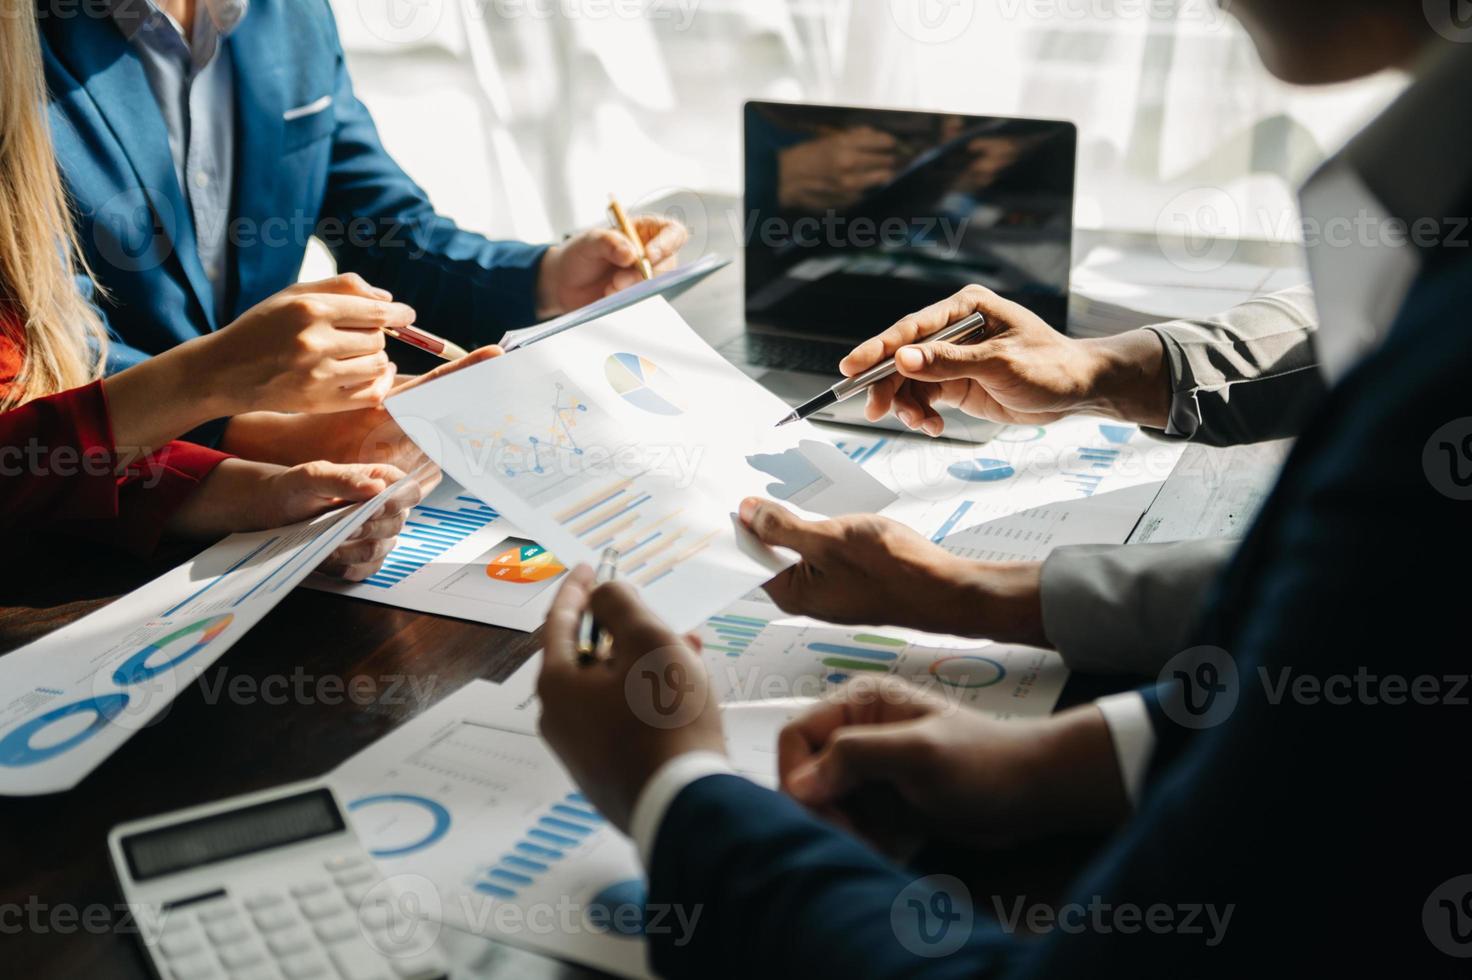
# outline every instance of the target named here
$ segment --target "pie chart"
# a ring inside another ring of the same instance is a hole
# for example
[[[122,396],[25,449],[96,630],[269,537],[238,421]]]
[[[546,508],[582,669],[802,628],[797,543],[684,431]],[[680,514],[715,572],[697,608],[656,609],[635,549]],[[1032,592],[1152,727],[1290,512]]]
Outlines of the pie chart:
[[[1015,474],[1013,467],[1004,460],[982,458],[954,463],[947,469],[951,476],[966,482],[993,482],[1008,479]]]
[[[988,687],[1000,682],[1006,675],[1005,667],[996,660],[986,657],[971,655],[960,655],[940,659],[931,664],[929,670],[939,683],[952,688],[973,689]]]
[[[545,581],[561,574],[566,570],[553,555],[537,544],[529,542],[519,542],[512,545],[495,556],[486,566],[487,575],[496,580],[521,584],[528,584]]]
[[[667,416],[677,416],[683,414],[680,388],[670,375],[648,359],[634,353],[615,353],[608,357],[604,365],[605,375],[612,389],[631,405],[649,413]]]

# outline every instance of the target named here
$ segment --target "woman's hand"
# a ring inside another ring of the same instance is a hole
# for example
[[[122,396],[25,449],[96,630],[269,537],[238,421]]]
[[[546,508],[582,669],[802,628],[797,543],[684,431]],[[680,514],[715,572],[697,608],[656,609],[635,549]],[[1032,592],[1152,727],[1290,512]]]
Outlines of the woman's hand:
[[[317,461],[288,468],[239,459],[224,459],[172,517],[167,528],[172,534],[193,538],[213,538],[235,532],[260,530],[298,523],[344,505],[369,500],[405,476],[397,467],[383,465],[344,465]],[[369,520],[323,562],[319,570],[353,581],[361,580],[375,573],[394,546],[407,514],[439,480],[438,469],[427,469],[421,477],[398,488]]]
[[[295,285],[257,304],[228,327],[187,344],[201,379],[207,379],[213,396],[222,401],[217,414],[223,416],[258,410],[305,413],[328,413],[378,405],[391,389],[395,369],[386,352],[384,328],[413,325],[416,312],[407,305],[392,302],[388,292],[372,287],[354,273],[318,282]]]
[[[537,289],[537,311],[540,318],[546,319],[586,305],[642,281],[636,265],[640,254],[626,236],[614,229],[600,228],[586,231],[546,251],[540,267]],[[644,244],[645,253],[657,274],[675,269],[678,261],[677,254],[689,239],[689,232],[681,222],[655,215],[641,214],[632,217],[632,224]]]

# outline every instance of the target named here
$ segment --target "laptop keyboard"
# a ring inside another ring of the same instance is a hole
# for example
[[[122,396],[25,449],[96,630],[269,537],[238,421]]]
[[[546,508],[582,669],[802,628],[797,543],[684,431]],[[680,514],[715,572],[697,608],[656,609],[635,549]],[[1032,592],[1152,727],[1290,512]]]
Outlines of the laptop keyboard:
[[[837,375],[837,364],[852,350],[852,345],[847,344],[754,333],[748,333],[723,348],[723,352],[732,355],[743,355],[748,363],[771,369]]]

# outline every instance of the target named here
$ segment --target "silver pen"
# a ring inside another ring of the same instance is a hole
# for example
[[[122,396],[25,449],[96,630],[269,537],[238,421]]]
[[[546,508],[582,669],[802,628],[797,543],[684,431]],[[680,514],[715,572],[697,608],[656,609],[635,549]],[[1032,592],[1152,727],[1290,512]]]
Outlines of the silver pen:
[[[586,666],[595,663],[604,656],[608,642],[608,636],[596,622],[590,607],[582,613],[579,625],[577,648],[577,657],[579,665]],[[603,551],[595,576],[595,587],[616,579],[620,555],[617,549],[610,547]]]
[[[894,358],[890,358],[851,378],[846,378],[826,391],[799,406],[777,423],[778,427],[806,418],[827,407],[867,390],[875,384],[897,373],[898,367]],[[983,314],[975,313],[935,333],[916,340],[915,344],[937,342],[966,343],[985,330],[987,321]]]

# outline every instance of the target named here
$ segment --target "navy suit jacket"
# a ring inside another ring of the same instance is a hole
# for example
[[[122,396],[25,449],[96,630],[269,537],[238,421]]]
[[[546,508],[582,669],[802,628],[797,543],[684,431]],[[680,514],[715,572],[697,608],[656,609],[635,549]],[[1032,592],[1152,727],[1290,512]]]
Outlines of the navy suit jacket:
[[[76,209],[84,252],[107,295],[97,303],[117,343],[109,366],[115,370],[225,325],[257,302],[296,282],[309,238],[316,234],[331,249],[342,272],[357,272],[417,309],[421,325],[470,347],[496,341],[505,330],[534,322],[535,283],[544,247],[486,240],[435,214],[429,200],[383,149],[368,110],[354,95],[331,10],[325,0],[253,0],[247,15],[225,43],[231,48],[236,102],[236,156],[227,295],[228,319],[217,321],[211,285],[197,256],[194,225],[172,164],[167,129],[138,57],[112,19],[81,12],[63,17],[42,4],[41,36],[56,151]]]
[[[1468,576],[1465,563],[1472,554],[1472,505],[1437,490],[1472,480],[1472,459],[1461,434],[1432,436],[1455,419],[1472,428],[1472,260],[1450,252],[1434,254],[1382,347],[1344,379],[1303,434],[1264,510],[1217,590],[1195,640],[1230,652],[1239,672],[1239,700],[1226,721],[1188,738],[1169,740],[1133,818],[1074,887],[1069,927],[1024,940],[1006,923],[1015,908],[972,890],[976,918],[956,950],[934,958],[915,952],[920,911],[929,909],[928,935],[949,943],[939,926],[945,907],[905,892],[914,877],[782,797],[735,777],[707,777],[683,790],[659,831],[650,869],[650,903],[702,910],[692,938],[674,929],[650,935],[653,966],[669,976],[1050,977],[1127,976],[1465,975],[1468,961],[1442,951],[1472,955],[1472,876],[1472,839],[1469,833]],[[1231,915],[1215,945],[1207,917],[1190,909],[1208,905]],[[1147,926],[1155,908],[1168,909],[1174,932]]]

